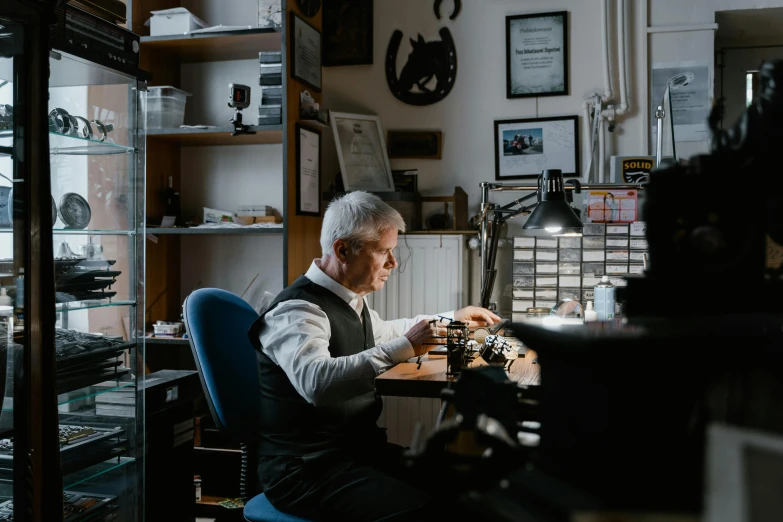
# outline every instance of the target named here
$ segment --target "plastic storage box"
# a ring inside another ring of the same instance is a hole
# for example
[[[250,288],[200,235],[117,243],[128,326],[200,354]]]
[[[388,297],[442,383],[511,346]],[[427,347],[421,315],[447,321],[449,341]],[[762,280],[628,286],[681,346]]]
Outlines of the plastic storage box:
[[[147,104],[147,128],[173,128],[180,127],[184,122],[184,115],[187,96],[191,94],[171,86],[155,86],[153,87],[148,87]]]
[[[150,36],[157,36],[186,34],[194,30],[206,27],[206,23],[183,7],[155,11],[151,11],[152,17],[148,20],[146,25],[150,25]]]

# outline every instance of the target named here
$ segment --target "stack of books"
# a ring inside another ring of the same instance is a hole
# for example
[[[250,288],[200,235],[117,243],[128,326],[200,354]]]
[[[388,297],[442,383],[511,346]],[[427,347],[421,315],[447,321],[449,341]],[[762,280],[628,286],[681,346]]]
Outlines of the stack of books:
[[[107,381],[94,386],[96,392],[95,401],[95,411],[96,415],[123,417],[135,417],[136,413],[136,387],[131,385],[117,389],[117,381]],[[100,392],[112,388],[116,388],[110,391]]]
[[[259,59],[260,68],[259,81],[262,90],[261,97],[261,102],[259,106],[259,114],[258,125],[278,125],[282,123],[282,72],[283,68],[282,61],[282,53],[278,51],[273,52],[259,52]]]

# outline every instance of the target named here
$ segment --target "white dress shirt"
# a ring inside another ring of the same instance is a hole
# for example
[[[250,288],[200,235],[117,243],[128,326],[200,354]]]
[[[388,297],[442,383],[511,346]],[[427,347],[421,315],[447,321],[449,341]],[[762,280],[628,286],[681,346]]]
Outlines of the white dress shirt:
[[[332,357],[328,349],[331,336],[330,322],[326,314],[319,306],[304,300],[292,299],[280,303],[266,314],[259,336],[263,353],[281,367],[298,393],[311,404],[317,405],[338,402],[374,390],[375,377],[397,364],[416,356],[412,346],[404,334],[420,320],[432,320],[434,316],[420,315],[412,319],[382,320],[375,311],[368,309],[372,324],[375,347],[350,356]],[[362,318],[364,299],[328,276],[313,262],[305,275],[310,281],[331,291],[344,301]],[[439,315],[453,319],[453,311]]]

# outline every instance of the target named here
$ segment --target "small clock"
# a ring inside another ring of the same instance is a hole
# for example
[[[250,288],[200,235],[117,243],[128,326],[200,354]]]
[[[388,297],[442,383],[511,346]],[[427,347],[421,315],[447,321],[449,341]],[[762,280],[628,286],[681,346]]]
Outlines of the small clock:
[[[297,0],[297,3],[300,9],[305,16],[310,17],[314,16],[320,10],[321,4],[321,0]]]

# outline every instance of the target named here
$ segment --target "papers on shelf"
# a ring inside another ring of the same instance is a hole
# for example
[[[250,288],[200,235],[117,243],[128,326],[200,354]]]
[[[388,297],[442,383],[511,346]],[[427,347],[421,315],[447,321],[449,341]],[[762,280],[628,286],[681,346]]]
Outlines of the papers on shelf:
[[[225,26],[219,24],[219,25],[207,27],[190,31],[191,34],[204,33],[212,32],[235,31],[242,30],[253,29],[253,26]]]
[[[240,228],[244,229],[253,228],[282,228],[284,224],[280,223],[257,223],[248,225],[244,225],[236,223],[230,222],[221,222],[219,223],[209,223],[196,226],[191,228],[205,229],[220,228]]]

